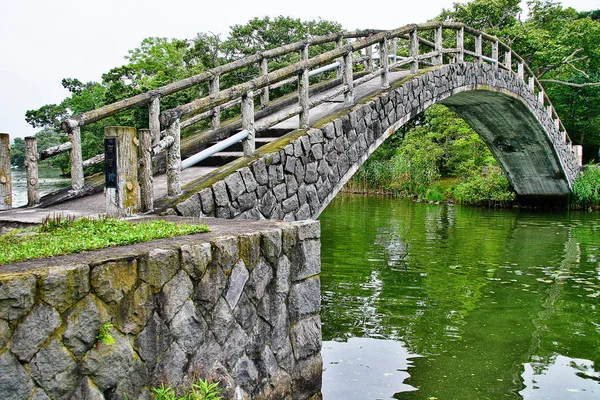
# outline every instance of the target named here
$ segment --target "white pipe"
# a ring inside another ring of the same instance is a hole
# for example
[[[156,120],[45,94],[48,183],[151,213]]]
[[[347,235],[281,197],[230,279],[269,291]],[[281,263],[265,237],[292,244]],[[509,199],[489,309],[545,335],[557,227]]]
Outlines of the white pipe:
[[[182,170],[190,167],[224,149],[240,141],[245,139],[249,136],[249,132],[246,130],[244,130],[212,146],[205,149],[200,152],[193,155],[182,161],[181,168]]]

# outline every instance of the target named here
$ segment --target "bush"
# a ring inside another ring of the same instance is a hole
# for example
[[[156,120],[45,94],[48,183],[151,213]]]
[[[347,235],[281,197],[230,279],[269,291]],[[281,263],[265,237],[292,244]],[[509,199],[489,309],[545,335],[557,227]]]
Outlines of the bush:
[[[586,208],[594,207],[595,208],[600,207],[600,168],[597,166],[593,166],[589,165],[583,172],[582,171],[576,179],[573,185],[573,194],[575,203]]]
[[[461,179],[453,188],[454,198],[461,203],[466,204],[490,204],[510,202],[515,199],[515,194],[511,189],[508,181],[503,174],[500,168],[489,168],[487,174],[483,175],[473,175],[468,178]]]

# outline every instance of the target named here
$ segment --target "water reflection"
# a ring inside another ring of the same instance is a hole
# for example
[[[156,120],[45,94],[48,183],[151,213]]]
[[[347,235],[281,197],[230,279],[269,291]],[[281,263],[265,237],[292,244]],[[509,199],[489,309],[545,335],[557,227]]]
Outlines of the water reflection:
[[[522,398],[526,395],[542,399],[557,387],[540,388],[528,393],[527,365],[546,365],[548,372],[559,354],[572,359],[583,360],[599,369],[600,346],[598,325],[600,311],[596,306],[600,292],[598,245],[600,241],[600,217],[596,214],[561,213],[551,214],[502,210],[489,210],[422,204],[393,199],[343,196],[334,201],[321,217],[322,237],[322,319],[324,340],[352,341],[356,338],[378,338],[401,343],[408,353],[423,356],[414,360],[408,376],[397,383],[394,398],[483,399]],[[571,385],[570,381],[553,378],[553,382],[564,391],[577,389],[581,398],[595,398],[589,388],[584,391]],[[359,392],[347,398],[330,391],[325,400],[378,398]],[[364,388],[380,385],[366,374],[363,384]],[[323,379],[335,387],[335,379],[328,368]],[[377,368],[377,357],[384,357],[388,351],[381,349],[369,368]],[[331,346],[327,342],[322,355],[328,359]],[[419,390],[405,392],[399,389],[407,385]],[[598,388],[598,380],[589,379],[591,386]],[[344,388],[348,383],[341,381],[336,384]]]
[[[324,375],[322,392],[325,399],[388,399],[402,392],[414,391],[418,389],[403,383],[409,376],[408,370],[412,367],[412,358],[416,357],[407,350],[402,343],[398,341],[363,338],[352,338],[345,342],[328,341],[323,344],[323,357]]]

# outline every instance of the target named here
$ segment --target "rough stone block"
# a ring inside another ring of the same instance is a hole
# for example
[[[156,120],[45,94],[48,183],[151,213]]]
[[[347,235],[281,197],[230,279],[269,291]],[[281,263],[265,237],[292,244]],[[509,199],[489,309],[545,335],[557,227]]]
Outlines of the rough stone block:
[[[199,194],[195,193],[186,200],[176,205],[176,208],[179,214],[183,216],[189,216],[189,217],[193,216],[200,217],[205,215],[202,209],[202,203]]]
[[[155,369],[154,377],[158,380],[172,386],[179,386],[182,382],[188,361],[186,353],[181,348],[178,343],[174,341],[165,355],[159,362]]]
[[[267,287],[270,283],[273,277],[273,269],[262,257],[252,272],[245,288],[245,292],[252,301],[256,302],[262,299],[266,292]]]
[[[12,332],[10,327],[7,321],[3,320],[0,319],[0,350],[4,348],[8,342],[11,336]]]
[[[294,352],[296,360],[300,360],[319,355],[321,350],[322,340],[320,316],[315,316],[301,320],[293,326],[291,338]]]
[[[303,203],[298,210],[295,215],[295,220],[297,221],[309,219],[311,218],[310,211],[310,207],[307,203]]]
[[[0,318],[12,321],[20,318],[28,313],[33,306],[35,301],[36,283],[36,278],[32,275],[5,275],[0,277]]]
[[[97,296],[111,307],[117,307],[122,298],[130,292],[136,284],[138,276],[137,263],[137,259],[123,259],[123,260],[107,262],[96,266],[92,268],[91,277],[91,284]]]
[[[234,236],[225,236],[216,238],[211,241],[213,256],[213,263],[221,268],[226,275],[229,275],[233,267],[237,262],[239,258],[239,250],[237,238]]]
[[[239,172],[242,178],[247,192],[251,192],[255,191],[258,185],[258,184],[254,176],[251,171],[248,167],[244,167],[239,170]]]
[[[259,158],[259,159],[252,163],[251,166],[254,176],[255,180],[261,185],[266,185],[268,182],[268,175],[265,163],[263,158]]]
[[[318,165],[317,162],[310,162],[306,167],[306,173],[304,181],[308,184],[314,183],[316,182],[318,178],[317,169]]]
[[[314,315],[319,313],[321,308],[320,303],[320,280],[318,276],[316,277],[312,277],[300,282],[294,283],[291,288],[289,298],[289,314],[291,322],[295,323],[303,318]]]
[[[274,207],[277,202],[277,198],[276,197],[272,192],[271,190],[264,195],[259,204],[259,209],[262,214],[267,218],[269,218]]]
[[[297,362],[292,381],[292,390],[296,398],[301,399],[309,399],[314,393],[318,393],[322,385],[322,378],[323,362],[320,354]]]
[[[61,318],[59,313],[53,308],[43,303],[40,303],[34,307],[30,314],[17,326],[12,336],[12,352],[18,356],[21,361],[30,361],[31,359],[51,335],[61,324]]]
[[[239,300],[233,310],[233,312],[235,319],[240,325],[245,332],[253,332],[254,329],[258,321],[257,320],[258,316],[254,304],[250,300],[246,293],[241,293]]]
[[[242,177],[239,172],[235,172],[225,178],[224,181],[228,189],[230,195],[230,199],[235,201],[246,189]]]
[[[173,340],[171,331],[157,313],[154,313],[146,326],[135,339],[134,343],[141,357],[145,360],[148,371],[152,372],[158,362],[168,350]]]
[[[187,274],[184,270],[180,270],[170,281],[165,284],[159,295],[158,308],[162,318],[168,323],[169,323],[191,296],[194,288],[192,282]]]
[[[63,337],[63,342],[68,349],[77,357],[83,356],[94,344],[97,340],[97,336],[103,324],[110,320],[109,312],[104,303],[92,294],[88,294],[87,296],[75,305],[69,314],[66,320],[66,328]]]
[[[78,385],[73,394],[72,399],[98,400],[103,400],[105,399],[103,395],[95,384],[88,378],[84,376],[80,381]]]
[[[177,342],[181,349],[188,354],[192,354],[198,347],[204,343],[205,337],[208,331],[208,326],[204,319],[200,314],[192,301],[188,300],[184,304],[179,311],[174,317],[170,323],[171,333],[173,337]]]
[[[297,159],[296,161],[295,170],[295,176],[297,181],[300,182],[304,182],[305,176],[305,170],[304,165],[303,165],[301,160]]]
[[[212,185],[212,189],[214,196],[215,202],[218,207],[224,207],[228,205],[230,200],[227,192],[226,186],[224,181],[217,181]]]
[[[212,190],[209,188],[205,188],[199,192],[199,195],[202,207],[202,212],[206,215],[214,215],[215,204]]]
[[[139,262],[139,278],[155,289],[160,289],[163,285],[171,279],[179,269],[180,265],[179,255],[179,251],[175,249],[160,249],[159,248],[150,250],[147,256]]]
[[[243,212],[247,211],[253,208],[257,205],[257,198],[255,193],[253,192],[249,192],[251,193],[245,193],[243,194],[238,198],[240,211]]]
[[[187,245],[181,245],[182,267],[193,280],[200,280],[204,274],[208,265],[212,260],[212,256],[211,245],[208,243],[199,243],[201,244]]]
[[[49,344],[38,352],[29,365],[31,375],[50,397],[58,399],[69,398],[76,388],[80,378],[77,369],[77,364],[67,349],[57,340],[53,339]]]
[[[278,202],[282,202],[287,196],[287,188],[285,183],[281,183],[273,188],[273,191]]]
[[[261,239],[261,245],[262,255],[273,265],[275,264],[282,250],[282,234],[280,229],[275,229],[262,232]]]
[[[288,213],[295,212],[299,209],[299,204],[298,199],[296,195],[293,195],[293,196],[287,199],[282,202],[282,211],[287,214]]]
[[[244,261],[246,267],[250,272],[258,262],[260,258],[260,233],[256,232],[255,233],[241,234],[239,237],[239,249],[240,259]]]
[[[333,139],[335,136],[335,128],[333,124],[334,123],[329,123],[322,127],[322,129],[323,135],[328,139]]]
[[[2,372],[0,382],[0,398],[6,400],[20,400],[29,398],[34,388],[34,384],[31,378],[25,369],[20,363],[17,358],[13,355],[7,349],[0,353],[0,371]]]
[[[231,332],[235,323],[235,319],[231,309],[226,300],[221,297],[218,301],[210,317],[209,326],[210,329],[214,335],[218,343],[222,346],[230,339]]]
[[[245,265],[243,260],[240,260],[233,269],[228,281],[226,294],[225,298],[231,309],[235,308],[239,300],[249,276],[249,273]]]
[[[152,288],[147,284],[142,282],[134,291],[124,298],[120,305],[120,309],[115,319],[115,324],[123,333],[139,333],[144,327],[151,316],[154,305]]]
[[[58,268],[49,268],[40,273],[41,287],[40,293],[42,299],[62,313],[86,295],[90,291],[89,272],[89,267],[86,265],[65,265]]]
[[[285,167],[285,172],[289,172],[290,174],[294,174],[295,170],[295,167],[297,158],[293,157],[288,157],[286,158]]]
[[[315,160],[321,160],[323,157],[323,148],[321,144],[319,143],[312,145],[311,152],[312,158]]]

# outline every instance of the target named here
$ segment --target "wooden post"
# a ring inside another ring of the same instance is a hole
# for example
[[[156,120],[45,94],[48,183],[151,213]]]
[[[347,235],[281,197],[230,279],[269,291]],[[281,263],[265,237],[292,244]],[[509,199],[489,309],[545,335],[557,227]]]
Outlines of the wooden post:
[[[136,136],[136,129],[131,127],[114,127],[105,127],[104,134],[105,141],[106,203],[106,211],[109,216],[114,217],[123,217],[136,215],[140,208],[140,189],[138,181],[138,146],[139,142]]]
[[[150,103],[149,112],[149,128],[151,133],[152,143],[153,146],[157,145],[160,141],[161,128],[159,119],[160,111],[160,97],[154,97]]]
[[[347,91],[344,94],[344,98],[345,106],[352,106],[354,103],[354,94],[353,77],[353,73],[352,52],[348,52],[344,57],[344,65],[343,84],[347,87]]]
[[[344,72],[344,58],[343,56],[336,59],[336,60],[339,64],[336,70],[336,78],[343,78]],[[343,47],[343,37],[340,36],[337,40],[336,43],[336,49],[339,49]],[[305,60],[303,51],[302,50],[301,57],[302,55],[302,60]],[[308,59],[308,57],[305,58]]]
[[[397,52],[398,40],[397,38],[393,38],[392,41],[391,51],[392,55],[392,59],[393,59],[392,63],[392,67],[396,65],[397,61]]]
[[[389,88],[390,84],[389,83],[389,74],[388,57],[388,53],[387,38],[384,38],[379,44],[380,62],[380,66],[382,71],[381,76],[381,88],[385,89]]]
[[[365,67],[367,72],[370,73],[373,71],[372,46],[367,46],[365,49],[366,60],[366,64]]]
[[[522,80],[524,80],[524,64],[522,63],[518,63],[517,68],[518,66],[517,71],[518,77]]]
[[[535,88],[535,81],[534,77],[529,77],[528,84],[529,89],[533,92]]]
[[[12,180],[10,162],[10,138],[8,133],[0,133],[0,210],[12,209]]]
[[[482,63],[482,35],[480,34],[475,36],[475,51],[477,58],[477,63],[480,64]]]
[[[261,97],[261,107],[263,108],[267,106],[270,100],[269,97],[269,86],[265,86],[263,89]],[[261,61],[260,66],[260,75],[263,76],[268,74],[268,59],[264,57]]]
[[[506,68],[510,71],[512,71],[512,53],[510,49],[505,52],[505,59],[504,64]]]
[[[299,117],[299,129],[308,129],[309,125],[309,71],[307,67],[305,67],[299,77],[299,82],[298,86],[299,94],[299,106],[301,107],[301,111]],[[301,54],[301,61],[308,61],[308,45],[303,47]],[[343,67],[343,60],[342,65]]]
[[[220,80],[219,75],[215,75],[213,79],[210,80],[209,85],[209,95],[214,96],[219,92],[220,86]],[[212,109],[213,112],[211,124],[212,130],[217,130],[220,126],[220,108],[221,107],[217,106]]]
[[[27,179],[27,194],[28,200],[27,207],[33,207],[39,205],[40,201],[39,188],[38,161],[37,144],[36,137],[25,137],[25,163]]]
[[[419,45],[417,28],[415,27],[410,34],[410,56],[413,60],[411,66],[410,73],[414,74],[418,73],[419,65],[418,54],[419,56]]]
[[[84,185],[84,177],[82,153],[81,144],[81,140],[80,127],[76,125],[69,133],[70,142],[72,143],[72,147],[70,151],[71,173],[71,182],[72,190],[77,191],[81,190]]]
[[[433,64],[436,65],[442,65],[443,63],[443,52],[442,54],[443,46],[443,30],[441,25],[440,27],[435,30],[435,51],[440,53],[438,55],[433,58]]]
[[[141,205],[141,212],[149,212],[153,211],[153,202],[154,198],[153,189],[152,160],[152,132],[148,129],[141,129],[139,132],[139,178]]]
[[[498,41],[494,41],[493,43],[492,41],[492,56],[491,58],[499,62],[499,43]]]
[[[248,131],[248,138],[243,141],[243,146],[244,156],[249,157],[254,156],[255,150],[255,142],[254,109],[254,100],[253,93],[250,89],[246,94],[242,96],[242,101],[241,105],[242,109],[242,129]],[[308,76],[308,70],[305,70]]]
[[[457,56],[457,63],[463,63],[464,61],[464,29],[462,26],[456,33],[457,47],[458,51]]]
[[[166,157],[167,161],[166,171],[167,177],[167,196],[171,197],[181,194],[181,184],[180,180],[181,166],[180,137],[180,121],[178,117],[167,129],[167,135],[173,137],[173,144],[168,148]]]

